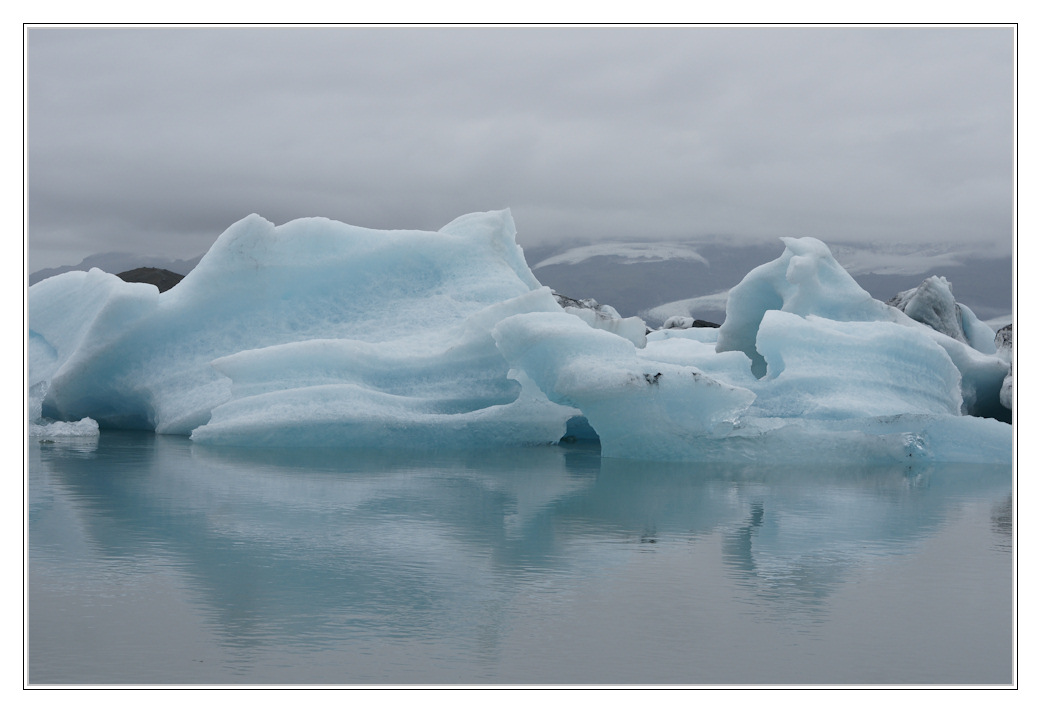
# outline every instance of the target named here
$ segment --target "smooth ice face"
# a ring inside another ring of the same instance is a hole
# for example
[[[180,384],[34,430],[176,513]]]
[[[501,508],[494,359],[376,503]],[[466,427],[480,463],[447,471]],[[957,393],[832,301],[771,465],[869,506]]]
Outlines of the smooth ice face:
[[[736,286],[729,291],[726,318],[719,331],[717,351],[741,350],[752,359],[754,373],[759,377],[766,373],[766,366],[762,356],[755,349],[756,336],[763,317],[769,310],[780,310],[801,316],[814,315],[842,321],[873,321],[887,318],[889,308],[874,299],[839,265],[823,242],[813,238],[782,238],[786,249],[778,259],[754,269]]]
[[[832,420],[870,416],[890,416],[909,413],[960,415],[961,402],[960,373],[943,349],[921,331],[885,322],[842,322],[813,316],[801,317],[786,312],[770,311],[765,314],[757,335],[756,347],[766,360],[768,373],[755,385],[757,413],[774,417],[794,417]]]
[[[552,404],[522,375],[510,374],[508,364],[496,348],[489,331],[495,323],[511,314],[560,312],[547,287],[481,309],[454,327],[421,337],[421,330],[409,337],[382,342],[347,339],[303,340],[229,355],[212,361],[212,367],[232,380],[232,399],[216,407],[209,422],[193,430],[192,439],[199,443],[240,445],[351,446],[399,448],[478,447],[554,443],[564,436],[566,421],[578,412]]]
[[[369,423],[369,431],[404,429],[401,445],[452,445],[443,440],[453,434],[459,443],[482,443],[478,435],[465,433],[472,424],[500,423],[500,440],[552,442],[560,437],[573,410],[558,408],[528,409],[529,397],[551,406],[536,390],[521,401],[522,386],[507,376],[508,366],[489,336],[491,325],[516,311],[562,310],[526,267],[509,211],[462,216],[438,232],[367,230],[320,218],[296,220],[278,227],[255,215],[228,228],[193,271],[174,288],[160,295],[154,286],[127,283],[98,271],[61,275],[31,287],[29,297],[30,363],[30,384],[43,383],[42,415],[72,421],[89,415],[105,427],[147,428],[163,433],[192,433],[209,442],[282,443],[306,435],[307,443],[337,445],[350,424]]]
[[[151,425],[147,415],[149,406],[134,372],[134,364],[121,346],[127,336],[146,324],[158,308],[159,291],[152,285],[126,283],[116,276],[93,269],[88,272],[68,272],[43,281],[29,288],[28,331],[28,383],[31,403],[38,394],[40,414],[76,421],[89,416],[106,425],[127,428],[147,428]],[[153,345],[139,345],[145,350]]]
[[[603,455],[621,457],[680,459],[695,452],[700,439],[719,436],[731,429],[733,419],[753,402],[755,395],[744,388],[722,383],[695,367],[656,361],[621,337],[593,329],[572,315],[528,315],[513,316],[499,323],[493,331],[497,345],[515,369],[525,372],[553,402],[579,408],[599,435]]]

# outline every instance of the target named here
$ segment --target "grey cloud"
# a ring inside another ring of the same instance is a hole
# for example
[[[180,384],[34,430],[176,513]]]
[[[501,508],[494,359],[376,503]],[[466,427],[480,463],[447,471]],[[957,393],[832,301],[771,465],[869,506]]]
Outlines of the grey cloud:
[[[1013,37],[1011,28],[878,29],[702,28],[674,29],[32,29],[28,33],[28,185],[30,270],[60,252],[74,263],[86,254],[116,249],[181,257],[202,253],[226,226],[253,211],[277,222],[319,214],[359,225],[436,229],[461,213],[511,206],[523,242],[626,237],[678,239],[713,233],[753,239],[805,233],[829,240],[981,242],[1011,249]]]

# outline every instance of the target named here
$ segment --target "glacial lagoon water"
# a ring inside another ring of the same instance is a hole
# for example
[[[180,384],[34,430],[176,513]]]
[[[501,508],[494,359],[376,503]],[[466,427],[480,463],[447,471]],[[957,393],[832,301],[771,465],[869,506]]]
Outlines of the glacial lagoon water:
[[[838,465],[805,466],[665,464],[602,459],[597,448],[583,445],[448,453],[213,449],[180,437],[106,431],[96,440],[28,444],[27,684],[32,685],[641,685],[1011,685],[1015,675],[1013,480],[1008,466],[934,466],[916,470]]]

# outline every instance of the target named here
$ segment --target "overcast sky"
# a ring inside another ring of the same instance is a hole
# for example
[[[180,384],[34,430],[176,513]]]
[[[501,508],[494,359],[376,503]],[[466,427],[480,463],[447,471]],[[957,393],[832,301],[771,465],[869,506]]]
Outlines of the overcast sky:
[[[34,28],[27,32],[28,270],[75,263],[91,253],[114,251],[185,258],[203,253],[232,222],[255,212],[277,223],[315,214],[366,227],[437,229],[463,213],[511,207],[522,245],[619,238],[692,239],[714,234],[748,240],[810,235],[829,241],[970,243],[1012,253],[1014,36],[1012,28],[362,29],[80,29]]]

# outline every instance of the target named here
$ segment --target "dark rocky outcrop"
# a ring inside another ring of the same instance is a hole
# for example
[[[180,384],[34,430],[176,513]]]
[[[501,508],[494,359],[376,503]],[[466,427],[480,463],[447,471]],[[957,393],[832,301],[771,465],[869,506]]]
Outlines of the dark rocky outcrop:
[[[700,328],[719,328],[720,324],[709,321],[683,316],[673,316],[666,320],[662,325],[662,329],[677,329]]]
[[[571,308],[590,309],[596,311],[600,306],[599,302],[593,298],[577,299],[560,294],[554,290],[553,295],[558,304],[564,308],[573,307]]]
[[[167,291],[180,282],[184,276],[165,269],[152,267],[141,267],[119,273],[116,275],[126,282],[151,284],[157,286],[160,293]]]
[[[575,299],[553,291],[553,295],[558,304],[565,309],[570,308],[591,310],[601,319],[607,320],[614,319],[621,319],[620,315],[611,305],[603,305],[596,300],[591,298]]]
[[[32,273],[27,277],[30,286],[50,277],[72,271],[88,271],[94,267],[110,274],[118,274],[125,271],[132,271],[136,266],[150,265],[182,275],[187,275],[200,262],[202,255],[189,259],[172,259],[153,256],[145,256],[122,252],[95,253],[85,258],[78,264],[73,266],[67,265],[54,268],[45,268]]]

